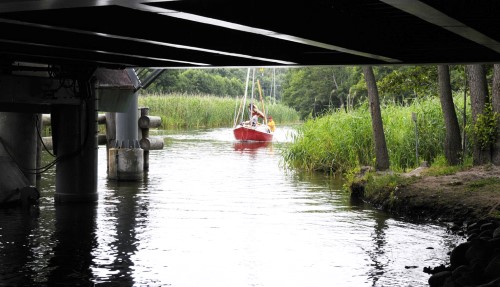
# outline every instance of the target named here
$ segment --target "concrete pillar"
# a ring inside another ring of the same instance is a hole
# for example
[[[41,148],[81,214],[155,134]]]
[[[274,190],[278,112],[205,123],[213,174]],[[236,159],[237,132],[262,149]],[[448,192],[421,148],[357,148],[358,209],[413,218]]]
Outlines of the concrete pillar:
[[[39,138],[37,134],[36,145],[36,164],[35,164],[38,171],[41,167],[42,163],[42,138]],[[42,114],[36,114],[37,120],[37,126],[40,137],[42,136],[43,125],[42,118]],[[36,178],[37,188],[39,184],[41,179],[41,173],[37,173]]]
[[[120,112],[116,113],[116,147],[123,148],[139,148],[138,139],[138,94],[135,92],[130,92],[132,93],[128,96],[132,98],[129,101],[130,104],[125,112]]]
[[[22,172],[11,153],[0,140],[0,204],[7,203],[20,203],[25,205],[38,203],[39,193],[37,189],[30,184],[28,180]]]
[[[101,111],[106,111],[106,126],[108,143],[107,147],[108,169],[108,179],[130,181],[143,179],[143,150],[139,147],[138,128],[138,95],[137,91],[141,86],[134,69],[115,70],[103,69],[97,69],[94,74],[96,81],[96,89],[99,99],[99,107]]]
[[[108,178],[114,180],[133,181],[142,180],[144,172],[144,151],[140,148],[138,138],[138,93],[132,92],[129,97],[133,97],[127,110],[125,113],[116,113],[116,134],[115,147],[108,149]]]
[[[109,151],[110,149],[115,147],[116,139],[116,113],[112,112],[107,112],[105,113],[106,121],[105,123],[106,127],[106,141],[107,139],[106,147],[107,171],[109,175],[109,168],[110,164],[109,155]]]
[[[143,176],[143,150],[139,148],[111,148],[109,151],[109,157],[108,178],[113,180],[126,181],[135,181],[142,180]]]
[[[86,81],[79,81],[80,94],[83,99],[80,105],[66,105],[54,106],[51,117],[53,144],[53,149],[58,161],[56,167],[56,188],[55,199],[56,203],[75,202],[88,202],[97,201],[98,197],[97,190],[97,118],[95,95],[90,87],[90,83]]]
[[[105,114],[106,122],[105,120],[106,131],[107,147],[108,149],[115,146],[116,138],[116,123],[115,125],[116,114],[113,112],[106,112]]]
[[[0,112],[0,138],[3,142],[8,153],[19,167],[32,186],[36,186],[36,168],[37,146],[36,124],[35,115],[30,113],[18,113]]]

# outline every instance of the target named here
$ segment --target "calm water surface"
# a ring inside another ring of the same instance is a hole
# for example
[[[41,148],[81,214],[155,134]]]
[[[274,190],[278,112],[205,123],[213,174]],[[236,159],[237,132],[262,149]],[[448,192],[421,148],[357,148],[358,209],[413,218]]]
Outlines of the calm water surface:
[[[422,271],[423,267],[446,263],[447,254],[461,239],[447,233],[445,227],[432,224],[417,224],[394,218],[362,204],[351,203],[347,194],[341,191],[342,181],[319,175],[307,175],[282,169],[280,150],[289,140],[292,129],[280,128],[276,133],[274,142],[268,145],[245,145],[234,142],[231,129],[216,129],[165,134],[165,149],[150,153],[150,169],[143,182],[113,182],[106,179],[106,152],[104,146],[99,146],[99,202],[95,205],[54,206],[54,170],[47,171],[42,180],[42,197],[39,210],[7,209],[0,210],[0,286],[177,286],[181,287],[296,286],[427,286],[428,275]]]

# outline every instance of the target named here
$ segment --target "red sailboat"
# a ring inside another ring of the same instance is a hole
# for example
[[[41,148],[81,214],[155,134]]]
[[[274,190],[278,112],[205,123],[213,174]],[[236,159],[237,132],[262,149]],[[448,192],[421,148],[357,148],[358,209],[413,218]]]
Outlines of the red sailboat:
[[[256,141],[269,142],[273,140],[273,132],[267,124],[267,119],[264,108],[264,103],[262,99],[262,94],[259,80],[257,82],[263,111],[261,111],[251,102],[248,106],[250,119],[246,121],[243,121],[245,114],[245,110],[249,75],[250,69],[248,69],[247,76],[245,95],[241,102],[239,110],[235,117],[233,131],[235,139],[239,141]],[[258,122],[258,118],[262,118],[264,122],[262,124]],[[253,92],[254,88],[252,82],[252,101],[253,99]],[[255,78],[255,68],[253,72]]]
[[[233,130],[234,136],[236,140],[243,141],[258,141],[269,142],[273,140],[273,134],[268,127],[264,125],[260,125],[256,127],[253,127],[249,125],[242,124],[238,124]]]

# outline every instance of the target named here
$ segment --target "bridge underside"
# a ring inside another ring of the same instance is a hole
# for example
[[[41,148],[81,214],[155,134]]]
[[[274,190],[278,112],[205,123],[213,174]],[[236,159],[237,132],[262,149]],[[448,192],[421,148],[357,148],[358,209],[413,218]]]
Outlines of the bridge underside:
[[[120,69],[128,67],[204,67],[354,65],[495,62],[500,62],[500,1],[438,0],[312,0],[308,1],[262,0],[237,1],[231,0],[178,0],[114,0],[102,1],[84,0],[68,1],[64,0],[10,1],[0,2],[0,66],[5,73],[11,71],[13,63],[22,62],[48,63],[52,65],[73,66],[85,65]]]

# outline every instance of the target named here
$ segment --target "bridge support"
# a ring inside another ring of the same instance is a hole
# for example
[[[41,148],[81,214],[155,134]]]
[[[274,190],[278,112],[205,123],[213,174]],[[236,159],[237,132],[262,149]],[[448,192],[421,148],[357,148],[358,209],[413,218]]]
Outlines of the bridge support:
[[[36,178],[35,171],[36,165],[37,143],[35,114],[29,113],[9,113],[2,112],[0,115],[0,139],[5,144],[8,154],[21,169],[24,175],[32,186],[36,185]]]
[[[37,200],[39,195],[37,190],[34,186],[36,185],[36,164],[37,146],[35,114],[27,113],[16,113],[2,112],[0,115],[0,203],[8,203],[13,202],[32,203]]]
[[[124,181],[138,181],[143,179],[144,173],[144,151],[140,147],[138,137],[138,92],[134,89],[128,91],[128,99],[129,104],[125,112],[120,112],[116,113],[115,124],[116,133],[115,146],[108,150],[108,178],[113,180]],[[133,86],[138,86],[138,80],[135,72],[131,69],[127,69],[128,76],[132,82]]]
[[[53,148],[58,160],[56,167],[56,188],[55,199],[56,203],[97,201],[98,198],[97,189],[97,121],[96,102],[95,95],[89,81],[79,81],[80,94],[81,100],[81,105],[55,105],[52,110],[51,117],[53,144]]]
[[[115,146],[109,149],[108,153],[108,178],[113,180],[126,181],[135,181],[142,180],[144,172],[144,151],[140,148],[138,138],[138,118],[137,114],[138,108],[138,102],[137,95],[135,92],[130,95],[131,99],[129,109],[124,113],[116,113],[116,133]]]
[[[140,148],[138,140],[138,91],[140,84],[137,75],[133,69],[118,70],[102,69],[97,69],[94,74],[96,81],[96,91],[99,102],[99,110],[106,111],[107,149],[108,167],[108,179],[122,181],[137,181],[143,179],[143,150]]]
[[[51,67],[36,67],[31,70],[23,71],[22,75],[0,75],[0,203],[28,199],[37,199],[38,191],[33,187],[36,183],[37,159],[37,151],[36,114],[41,113],[51,113],[52,138],[53,152],[56,156],[56,184],[55,203],[78,202],[94,202],[98,200],[97,185],[97,110],[121,112],[116,114],[116,136],[109,155],[109,178],[119,180],[142,180],[144,167],[143,159],[144,155],[139,143],[138,132],[138,106],[137,91],[140,85],[134,70],[113,70],[84,68],[80,70],[67,70],[63,72]],[[59,74],[65,77],[58,78]]]

